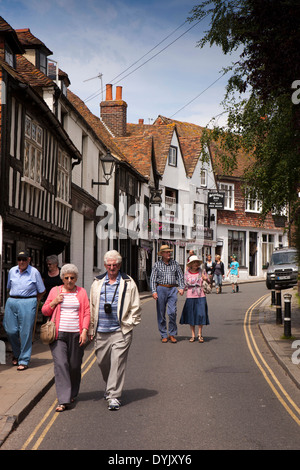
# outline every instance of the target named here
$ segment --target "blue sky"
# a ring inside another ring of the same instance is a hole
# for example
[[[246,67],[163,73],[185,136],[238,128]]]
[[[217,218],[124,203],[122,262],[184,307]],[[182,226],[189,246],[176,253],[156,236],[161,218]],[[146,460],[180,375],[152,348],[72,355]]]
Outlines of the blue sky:
[[[183,24],[197,1],[181,0],[84,0],[0,0],[0,15],[15,29],[27,28],[53,51],[51,58],[57,60],[61,69],[68,73],[71,82],[70,89],[84,100],[93,113],[99,116],[99,104],[102,99],[100,78],[85,81],[101,73],[103,88],[108,82],[114,85],[114,97],[116,85],[123,87],[123,98],[128,104],[128,122],[135,123],[142,117],[145,123],[151,123],[159,114],[176,119],[206,126],[212,117],[224,111],[220,103],[224,97],[228,76],[226,75],[194,101],[195,98],[220,77],[221,67],[228,66],[234,60],[233,56],[224,56],[219,48],[206,46],[203,50],[195,46],[209,25],[203,21],[177,40],[175,40],[194,24],[187,23],[174,32],[176,28]],[[225,115],[219,118],[219,124],[225,124]],[[128,67],[146,55],[143,59],[123,73]],[[145,55],[160,42],[164,41],[149,54]],[[115,80],[119,74],[124,74]]]

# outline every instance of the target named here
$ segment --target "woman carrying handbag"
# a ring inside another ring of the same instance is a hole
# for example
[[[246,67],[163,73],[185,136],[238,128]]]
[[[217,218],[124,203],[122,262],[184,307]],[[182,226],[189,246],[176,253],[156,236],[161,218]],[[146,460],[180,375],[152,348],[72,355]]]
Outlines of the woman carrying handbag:
[[[50,347],[54,362],[55,381],[58,401],[57,412],[63,412],[69,404],[73,403],[78,394],[81,381],[81,366],[84,349],[82,349],[88,338],[87,336],[90,320],[90,310],[88,297],[84,288],[76,286],[76,282],[78,277],[78,270],[76,266],[68,263],[61,268],[61,277],[63,281],[63,285],[58,287],[59,293],[56,286],[51,290],[48,297],[42,308],[43,315],[52,317],[55,311],[55,318],[56,336]]]

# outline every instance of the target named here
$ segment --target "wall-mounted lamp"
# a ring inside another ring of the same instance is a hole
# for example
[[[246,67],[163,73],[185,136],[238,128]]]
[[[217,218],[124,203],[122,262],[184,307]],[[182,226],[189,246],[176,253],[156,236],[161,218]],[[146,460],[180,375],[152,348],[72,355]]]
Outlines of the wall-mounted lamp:
[[[115,165],[115,160],[113,156],[111,155],[109,151],[108,151],[106,155],[101,157],[100,160],[102,165],[103,173],[105,180],[105,182],[97,182],[92,179],[92,188],[93,186],[94,185],[108,185],[114,169]]]

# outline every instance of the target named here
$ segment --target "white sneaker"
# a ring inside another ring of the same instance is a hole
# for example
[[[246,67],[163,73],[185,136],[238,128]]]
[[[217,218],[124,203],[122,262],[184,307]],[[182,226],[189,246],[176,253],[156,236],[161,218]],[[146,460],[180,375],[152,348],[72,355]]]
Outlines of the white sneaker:
[[[117,399],[115,398],[111,398],[113,399],[108,399],[108,409],[111,410],[119,410],[119,409],[121,405],[120,401]]]

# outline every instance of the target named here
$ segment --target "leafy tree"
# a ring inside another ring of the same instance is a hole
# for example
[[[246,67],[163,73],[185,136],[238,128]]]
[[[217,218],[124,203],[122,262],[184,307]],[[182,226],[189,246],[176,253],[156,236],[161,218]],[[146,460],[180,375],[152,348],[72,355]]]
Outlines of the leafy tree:
[[[210,27],[198,44],[201,48],[207,44],[220,46],[225,54],[239,51],[239,60],[228,67],[232,74],[228,82],[227,89],[223,104],[228,114],[227,125],[223,127],[214,124],[213,129],[207,129],[203,136],[203,144],[217,142],[224,166],[227,172],[235,167],[238,156],[238,152],[242,149],[251,155],[251,162],[244,175],[245,186],[250,184],[262,201],[262,212],[264,217],[270,210],[279,212],[289,208],[289,231],[293,223],[297,227],[294,239],[300,254],[300,207],[298,194],[300,190],[300,104],[295,104],[291,94],[297,95],[292,86],[297,87],[297,80],[300,80],[300,37],[299,33],[300,11],[300,4],[291,0],[212,0],[206,0],[193,8],[189,20],[194,21],[206,17],[210,17]]]

